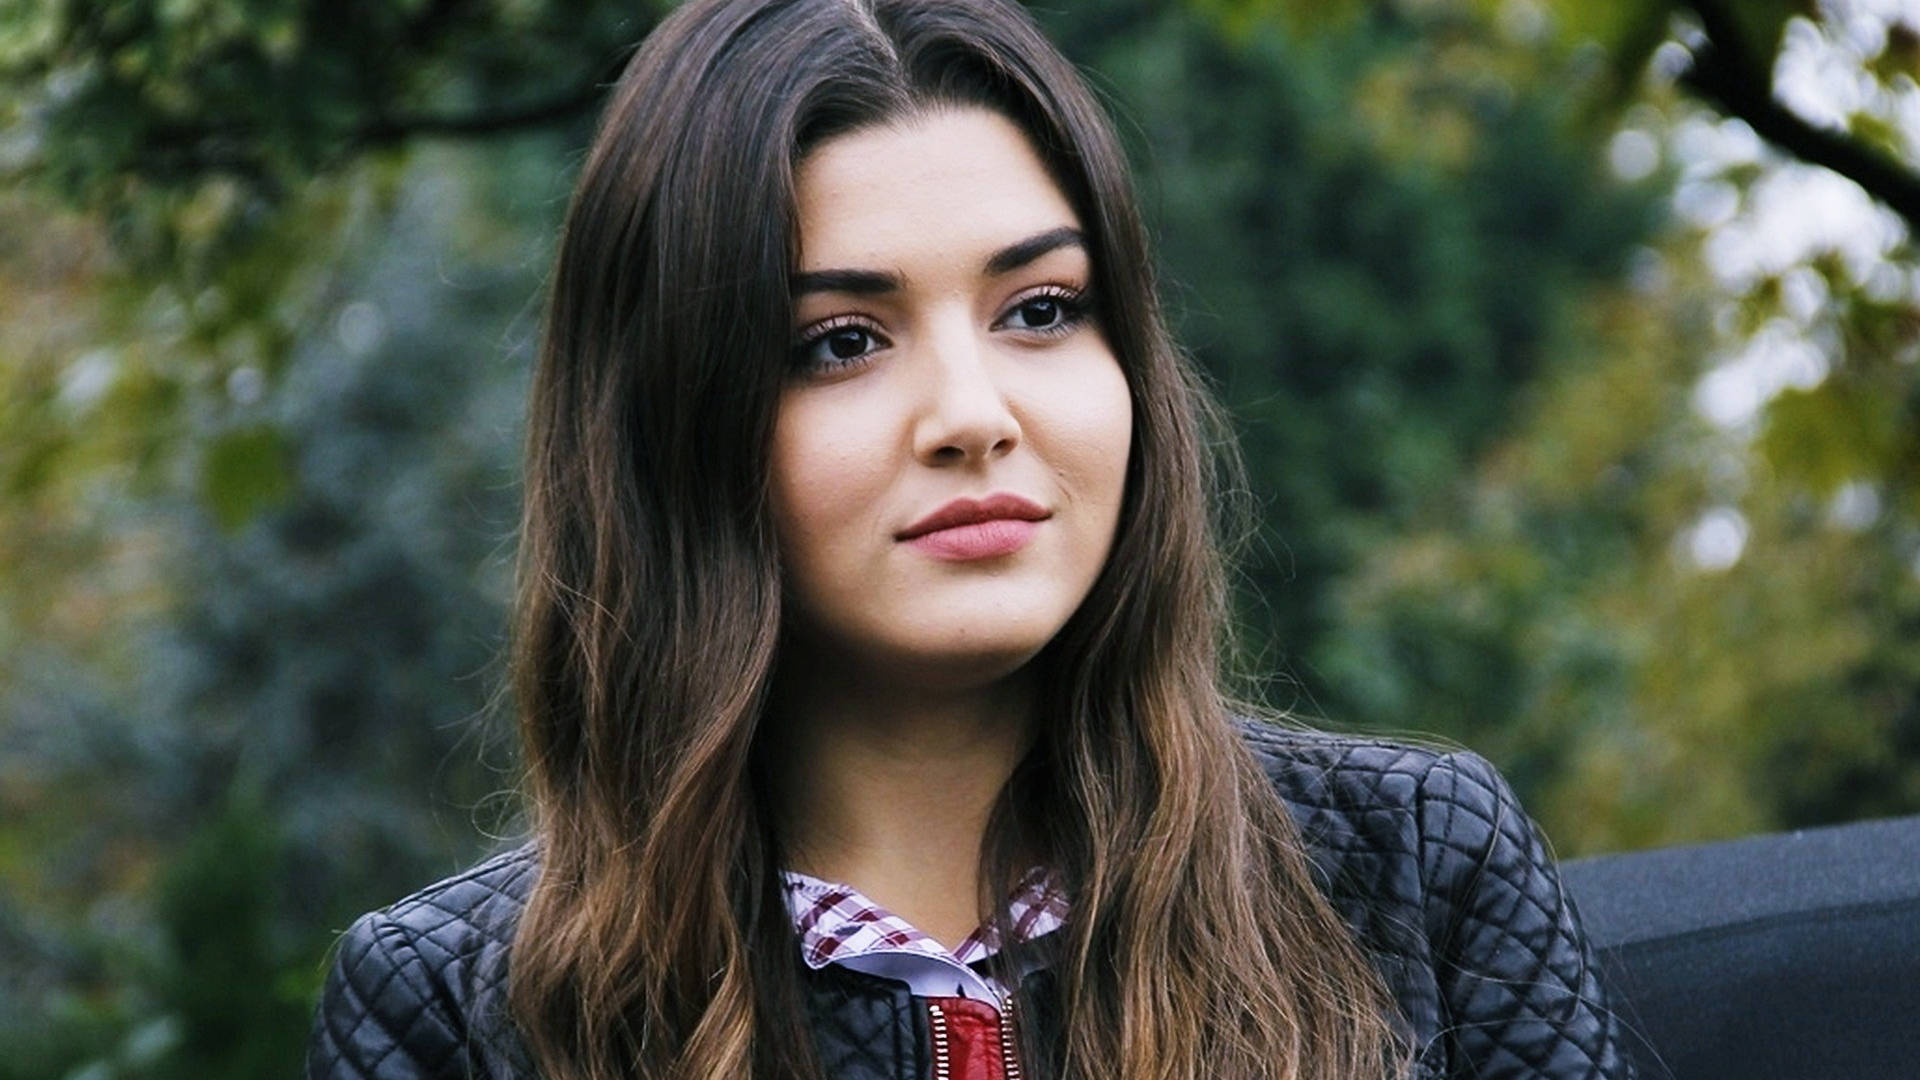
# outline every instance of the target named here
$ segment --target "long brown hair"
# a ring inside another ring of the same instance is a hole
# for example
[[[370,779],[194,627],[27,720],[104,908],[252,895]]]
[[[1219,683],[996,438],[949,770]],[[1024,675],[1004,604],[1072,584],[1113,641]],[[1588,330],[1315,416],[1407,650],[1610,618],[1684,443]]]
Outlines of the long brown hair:
[[[983,898],[1007,895],[1020,853],[1042,852],[1068,885],[1073,907],[1053,966],[1060,1044],[1039,1049],[1063,1078],[1380,1077],[1397,1066],[1379,978],[1313,881],[1288,814],[1233,729],[1217,671],[1226,601],[1210,513],[1210,406],[1165,330],[1126,160],[1104,116],[1072,68],[1019,9],[999,0],[695,0],[668,17],[639,49],[614,91],[577,186],[561,242],[531,404],[514,673],[542,867],[512,949],[511,1008],[547,1080],[818,1075],[803,1014],[795,947],[777,886],[779,833],[765,806],[754,753],[780,643],[782,579],[767,504],[768,441],[790,354],[795,162],[832,136],[929,108],[970,104],[998,110],[1022,127],[1082,219],[1104,333],[1131,387],[1135,428],[1124,507],[1109,562],[1085,602],[1043,654],[1042,737],[1003,791],[982,852]]]

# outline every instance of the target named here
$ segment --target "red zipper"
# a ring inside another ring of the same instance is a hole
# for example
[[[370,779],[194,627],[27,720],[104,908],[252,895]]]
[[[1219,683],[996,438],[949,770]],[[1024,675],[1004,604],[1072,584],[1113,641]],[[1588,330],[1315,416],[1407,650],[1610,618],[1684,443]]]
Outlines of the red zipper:
[[[1003,995],[997,1011],[985,1003],[963,998],[928,999],[929,1035],[932,1063],[932,1080],[1020,1080],[1022,1075],[1018,1060],[1012,995]],[[955,1072],[957,1056],[961,1072]]]
[[[932,1080],[952,1080],[952,1067],[946,1016],[940,1005],[929,1001],[930,1035],[933,1063]]]

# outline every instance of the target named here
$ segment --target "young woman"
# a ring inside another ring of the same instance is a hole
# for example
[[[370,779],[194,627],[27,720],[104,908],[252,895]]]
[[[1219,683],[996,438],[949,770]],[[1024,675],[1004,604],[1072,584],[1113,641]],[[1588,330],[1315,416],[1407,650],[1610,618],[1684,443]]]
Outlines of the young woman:
[[[638,52],[616,89],[580,178],[561,244],[531,410],[516,674],[535,840],[356,923],[344,940],[317,1019],[309,1077],[785,1078],[1622,1076],[1618,1037],[1576,923],[1533,828],[1482,761],[1238,720],[1216,677],[1224,591],[1209,522],[1207,405],[1162,324],[1126,164],[1106,121],[1073,70],[1018,9],[1000,0],[695,0],[670,16]]]

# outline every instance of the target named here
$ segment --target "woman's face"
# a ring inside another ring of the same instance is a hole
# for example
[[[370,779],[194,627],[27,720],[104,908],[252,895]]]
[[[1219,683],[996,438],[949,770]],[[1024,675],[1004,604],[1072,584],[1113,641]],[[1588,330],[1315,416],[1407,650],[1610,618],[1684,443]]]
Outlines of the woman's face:
[[[1106,560],[1118,519],[1131,439],[1131,407],[1125,379],[1092,313],[1090,264],[1077,217],[1018,127],[992,111],[958,107],[836,137],[809,153],[796,172],[801,255],[793,283],[796,319],[792,374],[779,406],[772,453],[773,501],[789,596],[789,630],[814,664],[835,664],[840,675],[934,686],[996,679],[1018,669],[1055,635],[1082,601]]]

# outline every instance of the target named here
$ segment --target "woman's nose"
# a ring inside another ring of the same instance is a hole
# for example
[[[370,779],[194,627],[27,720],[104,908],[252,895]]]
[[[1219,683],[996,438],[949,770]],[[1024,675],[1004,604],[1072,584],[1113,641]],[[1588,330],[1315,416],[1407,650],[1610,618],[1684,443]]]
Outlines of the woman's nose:
[[[994,357],[990,343],[969,326],[965,331],[955,328],[933,336],[925,344],[925,354],[918,358],[925,376],[914,436],[916,457],[929,465],[951,465],[1002,457],[1017,445],[1021,436],[1019,423],[1012,411],[996,364],[1005,362]]]

